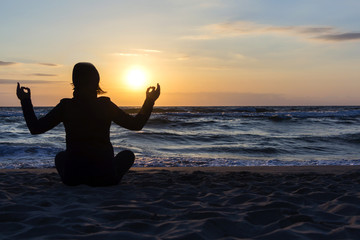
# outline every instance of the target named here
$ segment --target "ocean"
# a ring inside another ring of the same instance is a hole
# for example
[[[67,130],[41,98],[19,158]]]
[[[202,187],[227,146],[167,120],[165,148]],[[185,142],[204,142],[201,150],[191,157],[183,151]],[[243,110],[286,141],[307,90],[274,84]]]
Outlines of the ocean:
[[[111,127],[111,140],[114,147],[115,153],[125,149],[131,149],[136,155],[135,167],[170,167],[179,166],[183,167],[202,166],[284,166],[319,165],[360,165],[360,106],[289,106],[287,107],[155,107],[150,119],[142,131],[129,131],[118,126],[113,123]],[[42,135],[31,135],[26,126],[20,107],[0,107],[0,168],[14,169],[21,168],[45,168],[54,167],[54,156],[60,151],[65,150],[65,132],[62,124]],[[45,107],[35,107],[36,116],[41,116],[47,113],[51,108]],[[125,107],[121,108],[132,114],[136,113],[140,108]]]

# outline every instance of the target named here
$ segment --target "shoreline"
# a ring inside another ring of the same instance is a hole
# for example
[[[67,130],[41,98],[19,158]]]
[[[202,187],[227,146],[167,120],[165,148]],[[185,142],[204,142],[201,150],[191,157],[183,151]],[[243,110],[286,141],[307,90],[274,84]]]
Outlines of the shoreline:
[[[162,170],[173,172],[184,172],[191,173],[196,171],[205,172],[217,172],[221,173],[226,172],[240,172],[263,173],[275,174],[296,173],[338,174],[350,173],[360,171],[360,165],[308,165],[306,166],[242,166],[208,167],[132,167],[130,171],[138,172],[147,171],[164,171]],[[34,173],[50,173],[57,172],[55,168],[23,168],[19,169],[0,169],[0,173],[13,172],[22,172],[26,171]]]

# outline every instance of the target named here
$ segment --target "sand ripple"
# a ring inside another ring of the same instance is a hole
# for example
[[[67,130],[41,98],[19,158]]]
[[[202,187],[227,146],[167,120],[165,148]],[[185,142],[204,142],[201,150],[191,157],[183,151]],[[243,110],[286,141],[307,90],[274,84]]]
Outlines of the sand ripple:
[[[360,173],[328,174],[300,173],[284,173],[280,174],[237,172],[209,172],[197,171],[193,172],[161,170],[148,170],[144,171],[131,171],[124,179],[122,185],[102,188],[93,188],[86,186],[68,187],[61,184],[58,176],[55,172],[37,173],[32,171],[0,172],[0,239],[357,239],[360,235]]]

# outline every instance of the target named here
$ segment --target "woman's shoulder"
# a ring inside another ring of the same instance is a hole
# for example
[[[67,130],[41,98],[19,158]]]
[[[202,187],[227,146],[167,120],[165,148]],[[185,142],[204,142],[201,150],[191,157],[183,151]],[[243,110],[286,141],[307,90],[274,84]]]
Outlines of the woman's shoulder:
[[[109,97],[103,96],[96,98],[99,100],[97,101],[106,102],[110,102],[111,101]]]
[[[102,102],[111,102],[111,99],[109,97],[105,97],[104,96],[97,98],[97,101]],[[60,103],[70,103],[74,101],[74,98],[64,98],[60,100]]]
[[[74,99],[70,98],[64,98],[60,100],[60,103],[67,103],[72,101]]]
[[[59,104],[58,105],[58,106],[65,107],[71,106],[73,104],[74,100],[73,98],[65,98],[61,99]]]
[[[109,97],[102,96],[97,98],[97,102],[102,105],[111,105],[112,101],[111,100]]]
[[[107,107],[111,107],[109,108],[113,107],[114,104],[109,97],[103,96],[99,97],[97,99],[98,104],[100,104],[102,106]]]

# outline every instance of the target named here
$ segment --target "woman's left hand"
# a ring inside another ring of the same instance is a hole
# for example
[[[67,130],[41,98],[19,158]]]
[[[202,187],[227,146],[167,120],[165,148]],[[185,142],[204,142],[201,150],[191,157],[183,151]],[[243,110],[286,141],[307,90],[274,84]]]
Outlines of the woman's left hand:
[[[157,88],[153,87],[153,86],[148,88],[146,92],[146,96],[148,100],[149,99],[155,102],[158,98],[160,94],[160,86],[161,85],[157,84]]]

